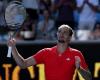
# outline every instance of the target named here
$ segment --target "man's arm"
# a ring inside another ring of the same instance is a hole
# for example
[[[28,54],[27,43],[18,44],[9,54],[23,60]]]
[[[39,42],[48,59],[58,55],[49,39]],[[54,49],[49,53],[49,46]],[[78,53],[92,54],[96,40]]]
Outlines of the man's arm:
[[[12,48],[12,53],[13,57],[18,65],[23,69],[27,68],[28,67],[36,64],[36,62],[34,58],[32,57],[28,57],[30,58],[25,59],[20,55],[15,45],[16,43],[15,39],[10,39],[8,42],[8,46],[11,46]]]
[[[75,56],[75,64],[76,68],[78,71],[82,76],[85,80],[92,80],[91,71],[90,73],[89,69],[86,69],[86,70],[81,67],[80,65],[80,61],[81,61],[79,57],[77,56]]]

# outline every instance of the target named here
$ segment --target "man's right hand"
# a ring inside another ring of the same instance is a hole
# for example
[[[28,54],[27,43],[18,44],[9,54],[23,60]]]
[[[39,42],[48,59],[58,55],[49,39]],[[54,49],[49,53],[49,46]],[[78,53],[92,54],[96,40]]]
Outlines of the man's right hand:
[[[7,43],[7,45],[12,47],[16,45],[16,40],[14,38],[10,38]]]

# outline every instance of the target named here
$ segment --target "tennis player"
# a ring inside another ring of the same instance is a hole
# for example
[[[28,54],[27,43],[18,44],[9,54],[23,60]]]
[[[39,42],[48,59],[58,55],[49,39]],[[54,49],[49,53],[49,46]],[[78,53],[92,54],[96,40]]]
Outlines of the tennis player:
[[[71,48],[69,45],[69,43],[71,39],[73,32],[72,28],[70,26],[66,25],[62,25],[58,28],[57,35],[58,41],[56,46],[55,46],[51,48],[45,48],[39,51],[34,55],[33,55],[30,57],[26,59],[25,59],[21,56],[17,50],[16,46],[16,42],[15,39],[11,39],[8,41],[8,45],[12,47],[12,54],[14,58],[18,65],[22,68],[26,68],[30,66],[42,63],[45,65],[45,72],[46,80],[72,80],[73,78],[74,72],[76,68],[85,80],[92,80],[90,71],[89,70],[84,58],[82,54],[79,50]]]

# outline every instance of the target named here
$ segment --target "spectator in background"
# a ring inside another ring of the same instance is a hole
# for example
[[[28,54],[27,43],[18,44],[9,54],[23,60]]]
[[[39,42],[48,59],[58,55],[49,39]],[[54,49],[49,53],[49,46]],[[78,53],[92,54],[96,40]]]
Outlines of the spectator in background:
[[[43,18],[43,13],[45,9],[50,10],[51,4],[52,4],[51,0],[40,0],[39,3],[39,20],[42,20]]]
[[[48,10],[44,10],[43,15],[44,15],[44,19],[38,22],[37,27],[37,39],[50,40],[54,40],[55,38],[55,33],[54,22],[55,21],[50,18],[50,12]]]
[[[2,24],[2,13],[3,1],[0,0],[0,41],[2,41],[2,36],[3,38],[1,30]]]
[[[95,27],[94,28],[92,32],[91,30],[91,33],[89,37],[89,39],[94,40],[100,40],[100,23],[96,23]]]
[[[79,12],[79,17],[78,28],[79,30],[77,32],[77,36],[79,40],[87,40],[88,37],[91,31],[92,29],[93,31],[93,28],[96,22],[96,17],[97,9],[99,4],[99,0],[76,0],[77,2],[77,9]],[[80,32],[82,35],[83,36],[80,36]]]
[[[99,1],[98,12],[100,12],[100,0]]]
[[[2,13],[3,7],[3,1],[0,0],[0,28],[2,25],[2,17],[3,11]]]
[[[41,10],[48,9],[49,10],[51,6],[51,0],[41,0],[39,1],[40,5],[39,3],[39,9]]]
[[[100,0],[99,1],[99,5],[97,9],[97,22],[100,22]]]
[[[6,0],[0,0],[0,41],[4,41],[7,40],[8,36],[7,38],[7,30],[5,21],[4,17],[5,9],[7,5],[8,1]]]
[[[78,28],[81,29],[85,29],[92,30],[96,22],[96,14],[99,3],[99,0],[76,0],[77,2],[77,8],[79,12],[80,16],[79,19],[79,23]]]
[[[99,13],[100,11],[100,6],[99,4],[98,11]]]
[[[74,30],[75,28],[74,20],[74,16],[73,12],[76,7],[76,3],[75,0],[54,0],[54,2],[52,6],[52,9],[50,10],[55,11],[55,10],[58,11],[58,15],[56,21],[56,27],[57,27],[63,24],[67,24],[70,25]]]
[[[5,27],[6,27],[6,25],[4,17],[5,9],[6,7],[8,2],[6,1],[8,0],[0,0],[0,26]]]
[[[24,39],[27,40],[33,40],[35,37],[35,30],[38,18],[38,11],[39,9],[38,4],[39,4],[38,0],[22,0],[22,2],[24,6],[25,7],[28,14],[28,19],[27,17],[26,21],[24,25],[23,24],[25,33],[24,35]]]

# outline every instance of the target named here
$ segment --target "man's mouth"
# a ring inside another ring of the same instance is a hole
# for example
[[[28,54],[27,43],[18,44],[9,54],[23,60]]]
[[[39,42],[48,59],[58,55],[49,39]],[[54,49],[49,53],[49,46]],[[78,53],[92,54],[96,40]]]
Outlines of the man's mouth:
[[[63,40],[58,40],[59,43],[65,43],[65,41]]]

